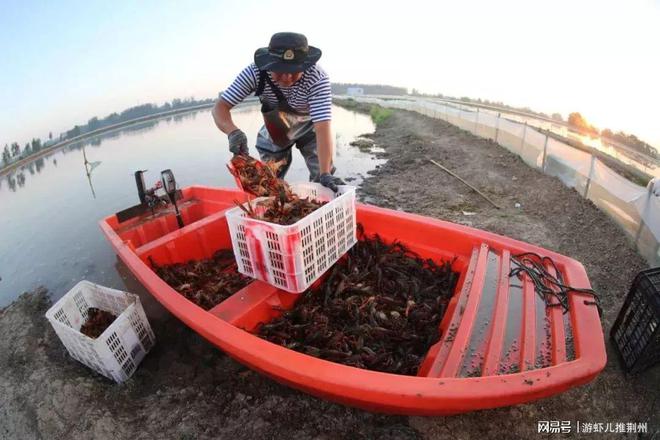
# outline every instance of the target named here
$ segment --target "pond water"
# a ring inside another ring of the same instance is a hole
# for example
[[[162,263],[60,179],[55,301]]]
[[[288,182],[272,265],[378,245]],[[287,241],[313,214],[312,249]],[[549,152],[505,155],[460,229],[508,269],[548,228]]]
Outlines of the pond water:
[[[563,124],[556,123],[556,124],[543,120],[519,115],[500,112],[505,117],[510,120],[522,123],[526,122],[530,126],[540,128],[555,133],[562,137],[576,141],[600,151],[613,158],[625,164],[633,167],[651,176],[660,176],[660,163],[656,158],[649,157],[644,154],[622,144],[615,144],[604,139],[598,136],[592,137],[575,132],[571,130]],[[498,112],[487,110],[481,110],[479,111],[497,116]]]
[[[133,173],[139,169],[146,169],[145,182],[150,187],[160,178],[160,171],[169,168],[174,172],[179,188],[194,184],[234,187],[235,183],[225,166],[230,158],[226,137],[214,126],[209,109],[146,122],[95,137],[52,153],[0,178],[0,307],[7,305],[21,293],[42,285],[48,288],[54,299],[61,297],[82,278],[113,288],[129,290],[121,265],[99,229],[98,222],[103,217],[139,203]],[[334,106],[333,111],[333,126],[336,142],[335,162],[338,176],[351,179],[350,184],[358,185],[365,173],[383,161],[348,144],[360,134],[373,132],[374,126],[369,117]],[[253,104],[234,109],[234,122],[248,134],[249,145],[253,145],[262,122],[258,107]],[[308,173],[302,156],[294,150],[294,159],[286,178],[290,182],[307,181]],[[256,150],[251,146],[251,155],[257,156]]]

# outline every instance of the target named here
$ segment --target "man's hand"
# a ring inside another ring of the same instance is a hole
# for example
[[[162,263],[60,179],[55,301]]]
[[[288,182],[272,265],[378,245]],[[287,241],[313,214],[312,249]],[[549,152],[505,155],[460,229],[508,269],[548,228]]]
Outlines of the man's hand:
[[[240,154],[247,155],[248,153],[247,138],[244,132],[241,129],[237,129],[228,134],[229,150],[236,155]]]
[[[336,193],[338,189],[337,185],[344,185],[345,183],[339,178],[332,175],[328,173],[325,173],[320,175],[319,179],[319,183],[325,187],[330,189]]]

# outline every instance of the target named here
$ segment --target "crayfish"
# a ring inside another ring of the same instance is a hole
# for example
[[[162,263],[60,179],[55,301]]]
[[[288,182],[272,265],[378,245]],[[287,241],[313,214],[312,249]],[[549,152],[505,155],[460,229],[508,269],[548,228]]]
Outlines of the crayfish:
[[[232,250],[227,249],[218,251],[209,259],[165,266],[159,266],[149,257],[150,262],[158,276],[180,294],[205,310],[209,310],[251,282],[251,278],[241,275],[238,271]]]
[[[346,257],[334,265],[324,283],[305,292],[293,308],[271,322],[259,327],[260,337],[294,350],[335,362],[360,368],[398,374],[415,375],[430,347],[440,339],[439,326],[459,276],[452,269],[449,260],[438,264],[428,259],[423,259],[399,243],[386,244],[379,236],[366,237],[362,228],[358,226],[360,241],[351,249]]]
[[[113,314],[104,310],[93,307],[88,308],[88,317],[85,323],[80,327],[80,332],[93,339],[97,338],[113,323],[116,318],[117,317]]]
[[[250,202],[245,207],[237,201],[233,202],[242,209],[248,217],[282,225],[290,225],[295,223],[323,205],[325,203],[307,198],[301,198],[295,195],[287,183],[277,177],[277,172],[284,162],[267,162],[263,163],[249,156],[243,155],[236,155],[231,162],[230,172],[239,180],[244,191],[260,197],[271,197],[258,203],[254,208]]]
[[[288,196],[292,195],[291,189],[285,181],[277,177],[278,170],[285,164],[284,160],[279,162],[271,161],[262,162],[255,159],[248,155],[235,155],[231,161],[231,166],[228,165],[229,172],[236,177],[240,182],[243,190],[258,197],[278,195],[283,191]]]

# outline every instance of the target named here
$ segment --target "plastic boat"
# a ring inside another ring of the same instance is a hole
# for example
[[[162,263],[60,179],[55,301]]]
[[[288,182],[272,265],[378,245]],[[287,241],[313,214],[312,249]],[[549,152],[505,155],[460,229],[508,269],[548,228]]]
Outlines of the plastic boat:
[[[208,258],[218,249],[231,249],[231,241],[224,212],[234,206],[233,200],[245,201],[245,194],[239,190],[198,186],[181,189],[176,212],[172,207],[142,214],[120,222],[117,214],[100,221],[101,229],[118,255],[139,280],[162,305],[189,327],[241,363],[282,383],[322,398],[377,412],[416,415],[445,415],[518,404],[550,396],[590,381],[605,367],[606,355],[600,319],[590,295],[574,292],[569,294],[569,312],[563,313],[561,307],[548,307],[536,293],[530,277],[510,277],[511,255],[532,252],[552,258],[568,285],[589,289],[590,284],[583,266],[579,262],[547,250],[498,235],[426,217],[360,204],[356,207],[357,220],[369,234],[377,233],[387,241],[399,240],[423,257],[437,260],[454,260],[453,267],[460,275],[454,295],[440,325],[442,337],[428,352],[416,377],[376,372],[342,365],[303,354],[266,341],[253,334],[260,323],[267,322],[294,304],[299,295],[286,292],[256,280],[209,311],[205,311],[179,294],[155,274],[148,261],[163,265]]]

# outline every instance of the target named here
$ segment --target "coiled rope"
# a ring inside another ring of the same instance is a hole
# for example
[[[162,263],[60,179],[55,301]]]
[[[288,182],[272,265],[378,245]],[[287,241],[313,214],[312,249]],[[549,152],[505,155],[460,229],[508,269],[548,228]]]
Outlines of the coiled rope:
[[[570,292],[585,294],[592,296],[593,301],[585,300],[583,304],[592,305],[596,305],[600,316],[602,316],[602,310],[599,297],[593,289],[577,288],[565,284],[561,272],[558,268],[553,260],[547,256],[543,257],[533,252],[527,252],[511,256],[511,261],[515,264],[508,275],[511,277],[515,276],[522,279],[522,274],[526,274],[530,278],[534,285],[535,291],[543,300],[547,307],[556,307],[561,306],[564,314],[569,311],[569,305],[568,296]],[[555,276],[551,275],[546,268],[546,266],[551,266],[557,275]],[[551,298],[555,298],[557,302],[553,302]]]

